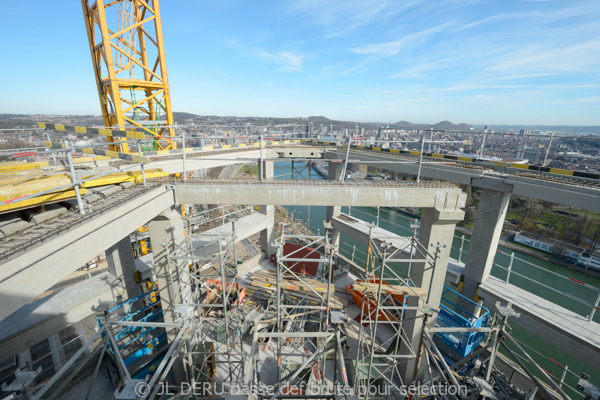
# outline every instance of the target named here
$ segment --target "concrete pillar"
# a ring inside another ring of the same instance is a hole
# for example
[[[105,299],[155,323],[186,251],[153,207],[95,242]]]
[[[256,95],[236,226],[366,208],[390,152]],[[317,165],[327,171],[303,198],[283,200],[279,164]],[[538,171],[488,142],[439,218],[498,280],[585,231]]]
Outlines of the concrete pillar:
[[[148,223],[156,276],[164,318],[164,322],[171,323],[177,319],[175,308],[182,303],[181,292],[189,293],[189,289],[184,286],[189,286],[189,275],[180,273],[179,269],[187,265],[186,261],[168,262],[168,255],[175,255],[185,239],[183,221],[180,207],[173,206],[156,217]],[[186,380],[185,369],[182,358],[178,357],[173,365],[173,369],[176,385]],[[169,329],[167,333],[167,340],[170,345],[178,334],[177,329]]]
[[[131,237],[127,236],[105,251],[108,265],[108,271],[114,276],[120,280],[124,291],[122,296],[122,300],[133,298],[141,294],[140,289],[135,278],[135,269],[134,258],[130,238]]]
[[[497,191],[489,189],[482,189],[473,231],[465,265],[461,294],[470,299],[476,299],[476,294],[479,284],[485,281],[490,275],[497,249],[498,244],[510,199],[510,193]],[[471,303],[464,303],[459,300],[459,305],[464,308],[470,313],[474,313],[475,309]]]
[[[259,205],[259,212],[267,216],[269,221],[268,228],[260,232],[260,238],[261,250],[267,260],[269,259],[271,255],[275,253],[275,251],[272,245],[275,238],[274,236],[275,214],[273,205]],[[274,179],[274,163],[271,161],[265,161],[261,164],[259,161],[259,176],[263,176],[265,180],[270,180]],[[265,175],[261,175],[263,170]]]
[[[430,268],[429,263],[414,263],[410,274],[416,286],[425,289],[429,294],[427,300],[429,313],[439,308],[456,223],[464,220],[464,213],[461,209],[450,210],[431,208],[423,208],[418,240],[431,256],[435,256],[437,250],[439,247],[438,257],[435,263],[435,268]],[[403,328],[407,338],[411,341],[412,349],[418,355],[423,326],[422,311],[408,310],[405,315],[405,320]],[[415,372],[416,358],[402,365],[400,369],[405,384],[412,382]],[[415,306],[422,305],[418,297],[410,296],[408,302],[408,306]],[[426,363],[422,362],[416,377],[420,381],[423,377]],[[428,326],[435,326],[436,315],[434,314],[428,318]],[[424,258],[425,254],[417,251],[414,258]],[[409,349],[405,346],[401,346],[401,352],[407,355]]]
[[[339,181],[342,175],[343,171],[344,163],[340,162],[328,162],[328,179],[331,180]],[[331,220],[333,218],[340,215],[341,211],[341,206],[327,206],[326,211],[326,221],[328,224]],[[339,246],[339,239],[340,235],[339,231],[332,229],[328,229],[331,239],[331,244],[337,247]]]
[[[258,169],[259,179],[261,176],[266,180],[270,180],[274,178],[274,162],[272,161],[263,161],[262,164],[258,161]],[[264,169],[264,173],[263,175],[263,171]]]

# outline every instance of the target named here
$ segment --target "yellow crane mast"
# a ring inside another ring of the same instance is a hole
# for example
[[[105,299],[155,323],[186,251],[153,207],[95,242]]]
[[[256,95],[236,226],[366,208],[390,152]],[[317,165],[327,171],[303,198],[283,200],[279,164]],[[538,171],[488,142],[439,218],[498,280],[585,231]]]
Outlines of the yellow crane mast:
[[[177,148],[174,140],[173,119],[163,42],[162,29],[158,0],[107,0],[82,0],[82,4],[99,97],[105,126],[129,130],[140,129],[147,134],[149,141],[141,145],[143,151],[170,149]],[[113,151],[129,152],[129,146],[125,144],[110,146]],[[115,141],[110,136],[109,141]]]

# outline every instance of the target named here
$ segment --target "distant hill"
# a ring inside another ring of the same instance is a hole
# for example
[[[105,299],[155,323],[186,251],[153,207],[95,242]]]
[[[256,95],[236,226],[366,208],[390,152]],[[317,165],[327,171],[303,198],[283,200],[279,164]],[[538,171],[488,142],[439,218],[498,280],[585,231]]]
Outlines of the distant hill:
[[[442,121],[435,124],[414,124],[410,122],[406,121],[399,121],[394,124],[395,127],[407,129],[433,129],[437,130],[460,131],[470,131],[473,126],[463,123],[457,125],[449,121]]]
[[[307,120],[312,121],[331,121],[331,120],[323,116],[311,116],[307,118],[309,119]]]
[[[441,121],[431,126],[432,129],[447,130],[458,130],[459,128],[458,126],[449,121]]]
[[[173,112],[173,115],[174,119],[178,120],[179,119],[188,119],[196,117],[198,115],[194,114],[185,112]]]

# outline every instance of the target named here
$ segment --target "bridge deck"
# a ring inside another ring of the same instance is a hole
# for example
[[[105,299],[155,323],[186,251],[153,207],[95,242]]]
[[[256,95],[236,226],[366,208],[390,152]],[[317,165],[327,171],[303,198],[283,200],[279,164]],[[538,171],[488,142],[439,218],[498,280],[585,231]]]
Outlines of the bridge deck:
[[[563,350],[581,359],[596,369],[600,369],[600,325],[594,322],[588,322],[586,318],[515,286],[494,277],[490,277],[479,286],[478,293],[484,300],[484,305],[491,307],[489,300],[495,300],[503,303],[510,302],[515,310],[521,313],[521,317],[515,320],[515,323],[538,335],[543,340],[555,344],[559,343]]]

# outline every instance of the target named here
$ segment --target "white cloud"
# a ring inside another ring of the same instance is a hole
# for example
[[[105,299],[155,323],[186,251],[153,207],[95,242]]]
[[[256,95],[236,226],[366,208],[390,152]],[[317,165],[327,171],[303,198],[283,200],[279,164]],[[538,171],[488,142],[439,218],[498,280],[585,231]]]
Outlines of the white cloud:
[[[550,102],[553,104],[573,104],[594,103],[600,103],[600,97],[588,97],[584,98],[580,98],[564,100],[557,100]]]
[[[297,54],[290,51],[282,51],[278,53],[261,52],[263,53],[258,54],[271,62],[282,65],[282,70],[289,71],[303,71],[303,61],[305,57],[303,54]]]
[[[351,49],[352,52],[359,54],[367,54],[385,57],[389,57],[397,55],[405,47],[417,45],[419,40],[425,40],[429,37],[444,30],[452,24],[446,23],[418,32],[409,34],[397,40],[367,45]]]
[[[300,17],[303,23],[317,25],[323,30],[322,32],[325,37],[338,37],[347,35],[360,28],[376,23],[382,23],[393,18],[402,12],[423,2],[423,0],[407,0],[403,1],[383,0],[374,1],[366,0],[297,0],[286,3],[286,13]]]

